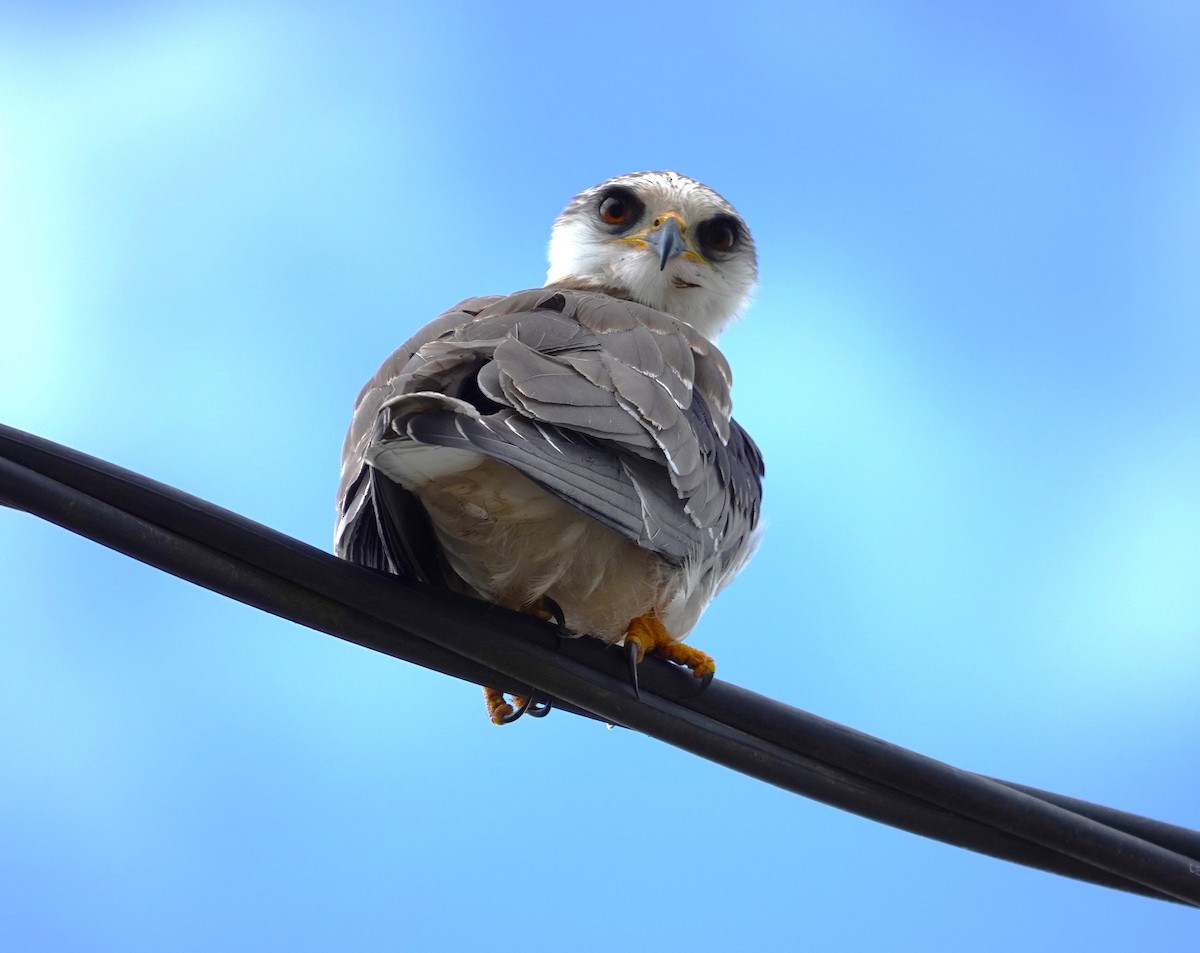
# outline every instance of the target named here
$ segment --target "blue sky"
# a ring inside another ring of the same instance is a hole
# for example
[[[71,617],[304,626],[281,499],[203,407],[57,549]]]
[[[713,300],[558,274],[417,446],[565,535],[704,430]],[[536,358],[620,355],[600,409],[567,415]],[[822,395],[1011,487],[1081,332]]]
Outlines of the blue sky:
[[[0,8],[0,419],[160,479],[327,549],[342,435],[359,386],[398,342],[461,297],[540,285],[550,222],[572,194],[618,172],[673,167],[717,187],[748,219],[760,248],[761,286],[751,310],[721,341],[735,371],[735,412],[767,454],[767,537],[754,563],[705,615],[691,641],[715,655],[721,677],[963,767],[1200,828],[1200,92],[1200,12],[1188,3],[677,5],[302,5],[7,4]],[[177,581],[23,514],[0,511],[0,935],[26,950],[470,949],[490,945],[587,950],[748,946],[852,950],[1161,950],[1200,932],[1194,913],[974,856],[802,800],[641,737],[560,715],[499,730],[487,723],[476,689],[277,620]]]

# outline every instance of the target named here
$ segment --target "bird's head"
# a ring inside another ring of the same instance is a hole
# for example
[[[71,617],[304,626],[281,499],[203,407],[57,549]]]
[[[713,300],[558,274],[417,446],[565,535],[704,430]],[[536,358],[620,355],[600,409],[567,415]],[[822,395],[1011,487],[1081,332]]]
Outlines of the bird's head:
[[[612,291],[683,320],[712,341],[746,304],[757,276],[755,248],[749,230],[735,209],[715,191],[692,179],[669,170],[628,174],[610,179],[576,196],[555,221],[550,243],[547,285],[563,284]]]

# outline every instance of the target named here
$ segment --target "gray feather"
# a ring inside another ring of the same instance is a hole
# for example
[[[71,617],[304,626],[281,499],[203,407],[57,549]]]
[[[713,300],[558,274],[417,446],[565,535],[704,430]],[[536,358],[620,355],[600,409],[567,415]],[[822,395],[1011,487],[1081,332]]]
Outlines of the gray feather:
[[[361,391],[345,446],[339,498],[338,553],[366,555],[382,550],[374,534],[368,457],[406,441],[475,452],[509,464],[556,496],[676,566],[698,561],[725,567],[743,559],[758,520],[761,493],[762,457],[746,433],[730,420],[730,368],[710,341],[673,317],[600,292],[547,288],[501,297],[468,299],[427,326],[395,352]],[[444,394],[451,400],[395,399],[420,392]]]

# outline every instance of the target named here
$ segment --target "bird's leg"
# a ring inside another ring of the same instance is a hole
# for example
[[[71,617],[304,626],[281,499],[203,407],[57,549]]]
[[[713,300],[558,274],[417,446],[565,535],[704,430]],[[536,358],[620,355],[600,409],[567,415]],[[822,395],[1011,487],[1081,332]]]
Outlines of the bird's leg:
[[[495,688],[483,687],[485,703],[490,720],[497,725],[510,724],[526,714],[532,717],[545,717],[552,709],[552,699],[548,697],[540,698],[514,695],[512,699],[515,708],[505,700],[503,693]],[[539,600],[523,611],[549,622],[554,622],[564,636],[568,634],[563,611],[556,601],[544,595]]]
[[[652,612],[632,619],[624,638],[625,649],[631,680],[635,693],[640,695],[637,672],[637,667],[647,653],[652,654],[688,668],[696,678],[703,680],[706,686],[715,672],[715,661],[704,652],[673,639],[658,618]]]

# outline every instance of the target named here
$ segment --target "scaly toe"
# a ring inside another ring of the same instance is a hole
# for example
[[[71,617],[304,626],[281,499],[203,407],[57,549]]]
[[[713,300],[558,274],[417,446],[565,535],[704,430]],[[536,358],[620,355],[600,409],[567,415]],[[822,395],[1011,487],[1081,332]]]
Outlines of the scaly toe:
[[[651,613],[631,620],[625,638],[626,657],[635,693],[639,693],[637,678],[637,664],[647,652],[689,669],[695,677],[701,681],[701,689],[707,687],[715,673],[715,661],[704,652],[674,640],[658,618]]]
[[[513,707],[506,701],[502,692],[496,689],[484,686],[483,691],[488,718],[496,725],[508,724],[518,719],[524,713],[528,703],[514,711]]]
[[[715,661],[705,653],[690,646],[680,643],[671,643],[664,646],[658,646],[655,651],[660,656],[689,669],[699,679],[712,678],[715,673]]]
[[[500,724],[511,724],[520,718],[529,711],[532,699],[528,697],[514,696],[513,701],[517,703],[518,707],[513,711],[503,717]]]

